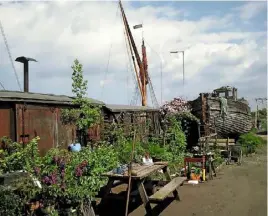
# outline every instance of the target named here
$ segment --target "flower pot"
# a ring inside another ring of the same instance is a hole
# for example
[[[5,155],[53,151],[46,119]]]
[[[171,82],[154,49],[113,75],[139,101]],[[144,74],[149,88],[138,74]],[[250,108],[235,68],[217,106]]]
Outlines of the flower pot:
[[[25,204],[29,207],[30,211],[34,211],[38,209],[40,206],[40,205],[39,201],[35,201],[37,202],[32,202]]]
[[[153,161],[154,162],[158,162],[162,160],[156,157],[152,157]]]
[[[190,175],[191,180],[200,180],[200,175],[199,174],[191,173],[191,177]]]

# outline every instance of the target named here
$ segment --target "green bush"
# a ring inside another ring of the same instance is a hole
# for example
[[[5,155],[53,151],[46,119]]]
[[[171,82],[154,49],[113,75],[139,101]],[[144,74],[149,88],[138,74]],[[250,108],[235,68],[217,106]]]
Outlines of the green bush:
[[[252,132],[251,132],[244,134],[239,137],[238,142],[242,147],[244,153],[249,154],[247,153],[252,153],[256,151],[256,148],[263,144],[264,142],[262,138],[256,135]]]
[[[22,201],[19,196],[14,193],[10,190],[2,187],[0,187],[0,215],[13,216],[18,216],[22,215]]]

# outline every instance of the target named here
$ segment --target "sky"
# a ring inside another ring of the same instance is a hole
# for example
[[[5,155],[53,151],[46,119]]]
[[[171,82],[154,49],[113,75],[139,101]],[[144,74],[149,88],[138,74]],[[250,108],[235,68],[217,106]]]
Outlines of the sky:
[[[144,28],[135,30],[131,28],[139,52],[141,52],[142,35],[144,37],[148,59],[148,68],[156,98],[160,105],[176,97],[181,96],[188,100],[196,99],[201,92],[210,92],[219,87],[228,85],[238,88],[238,97],[243,97],[247,99],[254,110],[256,106],[254,98],[267,97],[267,2],[249,2],[243,1],[237,2],[225,1],[198,2],[166,1],[161,2],[129,1],[122,1],[130,27],[142,23]],[[88,96],[112,104],[133,104],[140,105],[140,99],[137,93],[136,84],[133,67],[126,42],[121,15],[116,1],[79,1],[71,2],[53,1],[51,2],[2,2],[0,6],[0,19],[2,23],[13,60],[19,56],[32,57],[39,62],[30,62],[29,77],[30,92],[47,93],[66,95],[72,95],[71,80],[72,71],[71,66],[76,58],[83,64],[85,78],[88,82]],[[2,35],[0,35],[0,81],[6,90],[19,90],[14,73]],[[185,82],[183,87],[183,79],[182,54],[171,54],[170,51],[185,50]],[[23,88],[23,64],[14,61],[15,67]],[[149,92],[149,105],[153,104]]]

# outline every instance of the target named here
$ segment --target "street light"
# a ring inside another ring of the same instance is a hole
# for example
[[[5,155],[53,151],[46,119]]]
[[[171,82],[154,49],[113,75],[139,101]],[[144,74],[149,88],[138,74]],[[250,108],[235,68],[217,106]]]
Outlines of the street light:
[[[185,78],[185,72],[184,59],[184,52],[186,51],[173,51],[169,52],[172,54],[177,54],[182,53],[183,57],[183,86],[184,88]]]

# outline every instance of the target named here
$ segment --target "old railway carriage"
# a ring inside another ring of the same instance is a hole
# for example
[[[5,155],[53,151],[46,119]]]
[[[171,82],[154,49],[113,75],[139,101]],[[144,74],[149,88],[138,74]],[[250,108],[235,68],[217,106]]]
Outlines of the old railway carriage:
[[[73,107],[72,102],[73,98],[68,96],[60,95],[45,94],[10,91],[0,91],[0,137],[6,136],[17,142],[21,141],[26,142],[36,136],[40,136],[39,147],[41,154],[43,154],[52,147],[61,147],[66,148],[70,143],[74,142],[76,134],[76,129],[74,125],[64,125],[61,121],[61,109]],[[159,133],[159,114],[158,109],[147,107],[120,105],[107,105],[100,101],[93,99],[89,99],[93,105],[97,105],[100,106],[104,121],[108,124],[115,123],[120,124],[124,124],[124,128],[127,129],[130,123],[134,122],[142,127],[146,119],[151,119],[153,133]],[[105,130],[102,123],[100,125],[96,125],[88,130],[87,141],[98,141],[102,139],[103,130]]]
[[[0,91],[0,137],[7,136],[16,141],[22,141],[26,142],[36,136],[40,136],[39,147],[40,153],[43,154],[50,148],[59,146],[66,147],[74,141],[76,130],[74,125],[64,125],[61,121],[61,109],[64,108],[72,107],[72,97],[61,95],[44,94],[12,91]],[[99,100],[89,99],[93,104],[102,106],[105,104]],[[93,128],[94,132],[97,129]]]
[[[204,129],[201,134],[209,135],[209,129],[211,126],[215,126],[218,136],[218,137],[227,138],[227,137],[236,138],[240,134],[245,133],[251,130],[252,126],[251,116],[250,112],[250,108],[247,101],[243,98],[237,98],[237,89],[233,87],[226,86],[216,89],[211,93],[201,93],[198,98],[190,102],[192,109],[192,113],[201,120],[202,125],[204,125]]]

